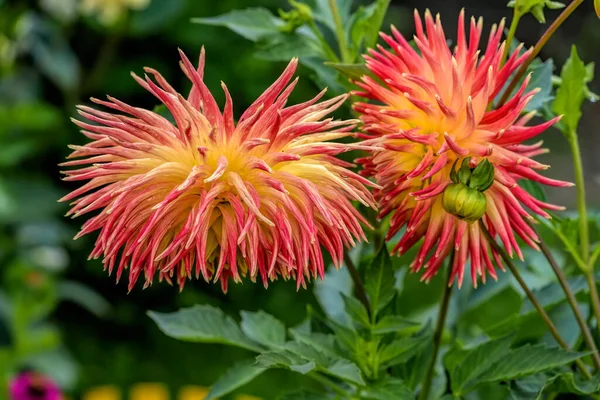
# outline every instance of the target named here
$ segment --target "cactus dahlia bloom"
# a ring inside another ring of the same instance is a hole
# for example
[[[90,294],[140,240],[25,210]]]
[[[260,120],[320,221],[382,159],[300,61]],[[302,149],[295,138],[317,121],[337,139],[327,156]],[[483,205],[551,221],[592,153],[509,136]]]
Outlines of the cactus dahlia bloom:
[[[571,184],[546,178],[535,172],[549,167],[532,160],[533,156],[544,153],[540,143],[526,145],[522,142],[537,136],[554,123],[557,119],[535,126],[526,126],[534,113],[519,117],[537,90],[526,92],[528,78],[510,100],[496,109],[487,109],[490,103],[502,89],[509,77],[529,54],[513,53],[502,67],[501,60],[505,44],[500,42],[504,24],[492,28],[485,52],[482,56],[478,49],[483,22],[471,19],[468,41],[465,32],[463,11],[459,17],[457,44],[453,53],[449,48],[438,16],[435,21],[427,10],[424,25],[415,11],[417,53],[397,30],[392,27],[392,36],[380,34],[393,52],[380,46],[365,56],[367,67],[378,79],[365,76],[357,84],[362,90],[355,94],[376,101],[372,104],[358,103],[354,107],[360,113],[366,136],[382,150],[372,151],[369,156],[356,161],[364,166],[363,175],[373,176],[382,188],[374,193],[380,205],[380,218],[392,213],[387,241],[406,226],[406,230],[394,251],[402,254],[423,238],[423,243],[412,265],[413,272],[425,269],[422,279],[428,281],[436,274],[446,256],[455,249],[450,279],[462,284],[466,262],[470,261],[471,277],[475,287],[479,275],[484,283],[486,274],[497,278],[490,255],[490,247],[478,223],[472,223],[481,218],[493,237],[499,237],[509,254],[522,256],[516,237],[535,248],[538,238],[525,220],[531,218],[524,206],[540,216],[549,217],[544,209],[556,210],[562,208],[541,202],[527,193],[517,182],[526,179],[553,186],[567,186]],[[476,168],[485,159],[493,168],[483,168],[492,176],[488,186],[484,175],[473,185]],[[492,252],[496,264],[502,269],[499,255]],[[464,165],[456,174],[456,165]]]
[[[325,117],[345,102],[346,95],[319,102],[325,91],[305,103],[285,107],[287,100],[297,82],[290,82],[298,62],[294,58],[280,77],[235,122],[230,94],[223,83],[226,100],[222,113],[203,80],[204,54],[202,50],[198,69],[182,54],[182,69],[193,85],[187,100],[173,89],[156,70],[144,69],[155,79],[134,77],[138,83],[164,103],[172,115],[174,123],[154,112],[130,106],[113,98],[92,101],[120,113],[100,111],[86,106],[79,106],[79,113],[94,124],[73,120],[93,142],[83,146],[70,146],[74,151],[69,158],[78,158],[61,165],[80,167],[66,172],[66,181],[90,181],[61,200],[66,201],[76,199],[67,215],[75,217],[94,211],[100,211],[85,223],[77,237],[100,230],[91,258],[101,257],[110,274],[117,267],[117,280],[128,267],[130,291],[142,271],[148,286],[156,274],[170,283],[174,278],[181,287],[193,275],[220,283],[226,292],[229,279],[239,282],[247,275],[254,282],[258,275],[265,286],[279,275],[296,280],[298,287],[315,276],[323,276],[324,267],[321,246],[330,253],[335,264],[340,266],[344,248],[365,237],[359,222],[366,222],[353,206],[353,199],[374,208],[374,200],[364,185],[370,181],[346,168],[352,165],[336,158],[339,153],[354,149],[366,149],[365,145],[336,143],[331,141],[351,135],[356,121],[340,121]]]

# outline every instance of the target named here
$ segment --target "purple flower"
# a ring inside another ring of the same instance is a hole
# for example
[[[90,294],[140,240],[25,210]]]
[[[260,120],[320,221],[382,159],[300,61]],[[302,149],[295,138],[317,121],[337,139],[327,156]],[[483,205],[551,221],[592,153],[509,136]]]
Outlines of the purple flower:
[[[10,384],[9,390],[10,400],[63,400],[63,396],[58,386],[46,376],[33,372],[23,372],[15,377]]]

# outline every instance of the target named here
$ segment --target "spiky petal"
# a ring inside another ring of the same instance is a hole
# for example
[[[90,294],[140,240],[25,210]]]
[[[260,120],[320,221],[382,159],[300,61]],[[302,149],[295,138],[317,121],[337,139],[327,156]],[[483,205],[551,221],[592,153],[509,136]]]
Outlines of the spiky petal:
[[[79,168],[65,172],[67,181],[89,181],[62,199],[73,203],[68,215],[75,217],[99,211],[83,225],[78,237],[100,230],[91,258],[101,258],[110,274],[116,267],[117,280],[128,267],[130,290],[142,272],[148,286],[156,275],[170,282],[174,279],[182,288],[187,278],[202,276],[205,280],[220,281],[225,292],[230,278],[239,283],[247,275],[253,282],[259,277],[265,285],[278,276],[295,279],[299,287],[313,277],[323,276],[324,266],[322,247],[330,253],[335,264],[340,265],[345,247],[365,238],[360,224],[365,221],[352,205],[353,200],[374,207],[374,200],[364,185],[370,182],[347,169],[348,163],[334,157],[344,151],[367,148],[363,145],[338,143],[331,140],[350,136],[357,121],[338,121],[326,117],[343,103],[347,95],[320,102],[324,91],[308,102],[285,107],[297,79],[290,83],[298,61],[293,59],[280,77],[235,122],[230,94],[224,84],[226,102],[222,113],[203,80],[204,54],[203,50],[196,69],[182,52],[182,69],[193,85],[187,100],[175,91],[157,71],[147,68],[145,79],[133,75],[139,84],[159,99],[173,115],[174,123],[154,112],[130,106],[114,98],[93,101],[120,113],[112,113],[85,106],[79,106],[79,113],[92,123],[74,120],[92,142],[84,146],[70,146],[74,151],[64,165]]]
[[[478,51],[482,30],[482,20],[471,19],[468,39],[465,32],[464,11],[460,13],[455,51],[449,49],[439,16],[434,20],[428,10],[425,14],[424,22],[415,10],[416,35],[414,39],[419,52],[392,26],[392,37],[382,32],[381,37],[393,51],[380,46],[365,56],[367,66],[379,80],[365,76],[357,84],[362,90],[355,93],[372,100],[376,103],[356,103],[355,108],[361,115],[366,139],[384,150],[375,150],[368,157],[358,160],[364,168],[361,172],[364,176],[373,176],[382,188],[375,193],[381,207],[380,218],[391,214],[388,241],[405,227],[406,231],[395,247],[395,252],[404,253],[423,238],[423,243],[412,265],[413,272],[425,268],[423,279],[428,281],[436,274],[451,251],[455,252],[450,279],[462,283],[466,264],[470,261],[472,282],[476,287],[478,276],[485,282],[486,274],[496,277],[493,259],[502,268],[496,253],[490,258],[490,246],[477,224],[459,220],[442,207],[442,193],[451,182],[450,173],[454,161],[469,158],[473,168],[485,158],[495,167],[495,180],[491,188],[485,192],[487,207],[483,220],[492,235],[499,238],[509,253],[522,256],[516,237],[535,248],[538,238],[525,221],[532,218],[525,208],[544,217],[549,217],[544,209],[556,210],[562,208],[538,201],[517,184],[520,179],[529,179],[546,185],[567,186],[571,184],[546,178],[536,172],[548,167],[533,160],[533,156],[543,153],[541,143],[526,146],[522,142],[538,135],[554,123],[557,119],[535,126],[525,126],[532,114],[518,118],[537,90],[527,91],[528,78],[510,100],[500,107],[488,110],[488,106],[503,88],[509,77],[530,53],[515,51],[505,64],[500,65],[505,43],[500,43],[503,30],[503,22],[492,27],[484,56]]]

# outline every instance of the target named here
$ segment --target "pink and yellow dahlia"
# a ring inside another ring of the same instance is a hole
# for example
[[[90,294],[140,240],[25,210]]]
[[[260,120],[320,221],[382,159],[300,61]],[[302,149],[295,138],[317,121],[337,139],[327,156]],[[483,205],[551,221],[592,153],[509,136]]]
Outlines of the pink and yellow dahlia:
[[[373,176],[382,188],[374,193],[380,205],[380,218],[392,213],[387,241],[406,226],[406,230],[394,250],[401,255],[423,238],[423,243],[412,265],[413,272],[424,268],[423,280],[429,281],[439,270],[444,259],[455,249],[450,279],[462,284],[466,263],[470,261],[472,282],[476,287],[478,276],[485,282],[486,273],[497,279],[488,243],[476,220],[481,218],[492,235],[499,238],[509,254],[522,256],[516,236],[535,249],[538,238],[525,220],[532,218],[523,206],[544,217],[549,217],[544,209],[556,210],[562,208],[539,201],[517,184],[520,179],[527,179],[551,186],[567,186],[571,184],[543,177],[535,171],[549,168],[531,158],[545,152],[541,142],[530,144],[522,143],[538,135],[554,123],[557,119],[535,126],[526,126],[535,113],[520,115],[537,90],[526,92],[529,78],[505,104],[496,108],[487,108],[502,89],[513,72],[524,62],[529,52],[519,55],[519,49],[502,65],[505,43],[500,43],[503,30],[503,22],[492,27],[485,53],[481,56],[478,48],[482,31],[482,20],[471,19],[468,41],[465,30],[464,11],[460,13],[456,46],[453,52],[449,49],[439,16],[434,20],[429,12],[425,13],[424,27],[419,14],[415,11],[416,35],[414,39],[418,51],[392,26],[392,36],[380,34],[392,51],[380,46],[365,56],[367,67],[378,79],[365,76],[357,84],[362,90],[356,94],[376,102],[355,104],[355,109],[360,112],[366,137],[380,149],[357,161],[364,166],[363,175]],[[480,172],[492,174],[488,186],[484,176],[473,178],[478,173],[478,164]],[[492,251],[496,264],[502,268],[499,255]],[[481,165],[485,159],[490,166]]]
[[[77,237],[100,230],[91,258],[101,258],[110,274],[117,267],[117,280],[129,268],[129,290],[143,271],[147,287],[156,275],[170,283],[174,278],[181,287],[192,274],[220,283],[225,292],[230,278],[239,283],[247,275],[254,282],[259,274],[264,285],[278,276],[295,279],[298,286],[305,286],[305,281],[324,274],[324,264],[321,246],[329,252],[335,264],[340,265],[345,247],[365,238],[360,223],[366,222],[353,206],[353,199],[374,208],[374,200],[366,187],[371,182],[349,170],[350,164],[335,157],[340,153],[354,149],[365,149],[365,145],[337,143],[332,140],[350,136],[357,120],[341,121],[326,117],[345,101],[346,95],[319,102],[325,91],[305,103],[286,106],[287,100],[298,80],[290,81],[297,67],[297,59],[292,60],[281,76],[235,122],[230,94],[223,83],[226,100],[222,113],[203,80],[204,50],[196,69],[182,52],[182,70],[194,85],[186,100],[155,69],[144,69],[154,80],[133,75],[137,82],[161,101],[173,115],[174,123],[154,112],[131,106],[111,97],[106,101],[92,100],[119,113],[101,111],[85,106],[79,106],[79,113],[92,123],[73,120],[93,142],[83,146],[70,146],[74,151],[69,158],[79,158],[61,165],[80,169],[65,171],[67,181],[89,181],[61,200],[75,200],[68,214],[75,217],[94,211],[99,212],[86,222]]]

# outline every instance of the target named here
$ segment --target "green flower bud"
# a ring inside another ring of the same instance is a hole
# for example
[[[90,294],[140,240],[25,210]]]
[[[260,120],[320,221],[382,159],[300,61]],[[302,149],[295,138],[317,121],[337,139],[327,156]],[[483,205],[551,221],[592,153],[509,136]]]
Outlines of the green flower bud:
[[[285,24],[279,27],[279,30],[285,33],[292,33],[298,28],[308,22],[313,21],[313,16],[311,8],[307,5],[293,0],[289,0],[289,4],[293,7],[290,11],[284,11],[280,9],[279,12],[280,18],[287,22]]]
[[[444,210],[460,219],[471,223],[480,219],[486,211],[487,207],[487,199],[483,193],[462,183],[453,183],[446,187],[442,196],[442,203]]]

